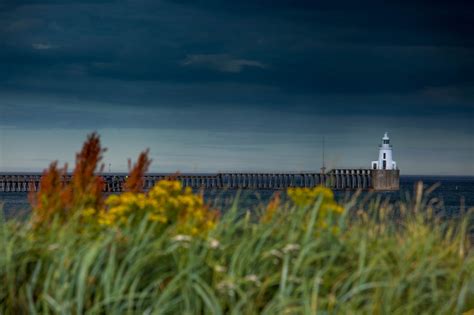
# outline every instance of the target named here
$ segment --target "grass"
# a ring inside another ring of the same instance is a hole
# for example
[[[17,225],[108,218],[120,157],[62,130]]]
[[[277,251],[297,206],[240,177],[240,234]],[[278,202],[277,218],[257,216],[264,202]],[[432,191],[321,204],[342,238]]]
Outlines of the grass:
[[[157,234],[156,224],[145,218],[133,220],[119,229],[99,229],[86,223],[77,214],[67,221],[55,220],[46,228],[35,229],[30,222],[0,221],[0,314],[294,314],[461,314],[474,308],[474,255],[468,238],[472,212],[466,213],[457,221],[440,221],[435,214],[435,202],[423,195],[420,186],[413,199],[402,203],[385,203],[375,199],[363,201],[355,197],[346,203],[342,215],[330,219],[329,225],[337,230],[322,227],[318,225],[322,207],[322,198],[307,206],[297,206],[289,202],[281,203],[267,222],[260,222],[235,203],[224,213],[215,227],[206,236],[192,236],[175,233],[175,222]]]

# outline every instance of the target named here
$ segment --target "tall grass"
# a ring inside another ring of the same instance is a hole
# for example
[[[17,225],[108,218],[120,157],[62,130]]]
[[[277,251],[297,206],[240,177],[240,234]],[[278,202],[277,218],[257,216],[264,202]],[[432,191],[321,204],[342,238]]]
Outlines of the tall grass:
[[[59,169],[54,162],[43,175],[41,191],[31,195],[32,213],[30,220],[4,220],[0,213],[0,314],[323,314],[459,314],[474,309],[474,253],[468,238],[472,224],[472,210],[456,220],[441,220],[437,213],[438,201],[428,198],[419,185],[413,198],[401,203],[383,202],[378,198],[365,200],[356,195],[342,206],[336,203],[330,190],[324,187],[288,190],[288,202],[275,198],[256,212],[249,212],[236,201],[229,209],[221,209],[221,217],[198,196],[174,181],[161,181],[148,193],[141,192],[143,175],[151,162],[144,151],[132,169],[125,187],[128,192],[105,199],[102,193],[102,179],[96,175],[103,152],[98,135],[92,133],[77,156],[73,179],[68,183],[61,182],[61,176],[67,168]]]
[[[344,213],[333,224],[338,227],[338,233],[316,226],[321,206],[320,200],[311,206],[299,207],[290,203],[280,204],[269,222],[258,222],[249,215],[243,216],[237,202],[224,214],[215,228],[205,238],[173,234],[173,225],[157,235],[154,223],[144,218],[137,224],[130,224],[120,229],[98,230],[87,225],[77,215],[65,222],[59,219],[52,222],[48,229],[36,230],[29,223],[3,220],[0,224],[0,314],[224,314],[455,314],[460,314],[474,308],[474,258],[467,235],[470,214],[455,222],[441,221],[432,214],[432,202],[419,191],[411,201],[401,204],[385,204],[377,201],[363,202],[354,199],[346,204]]]

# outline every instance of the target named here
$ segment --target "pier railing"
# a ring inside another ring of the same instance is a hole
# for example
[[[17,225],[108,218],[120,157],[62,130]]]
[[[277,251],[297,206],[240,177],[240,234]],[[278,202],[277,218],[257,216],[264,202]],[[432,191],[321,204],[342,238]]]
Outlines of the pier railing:
[[[378,183],[385,183],[387,187],[382,187],[381,190],[398,190],[398,171],[386,171],[366,169],[334,169],[324,174],[311,172],[289,173],[278,173],[232,172],[209,174],[148,174],[144,176],[144,189],[148,191],[158,180],[171,179],[180,180],[183,186],[195,189],[254,189],[282,190],[292,187],[311,187],[322,185],[336,190],[379,189]],[[40,189],[41,174],[24,174],[0,173],[0,192],[23,192],[36,191]],[[104,180],[104,192],[122,192],[128,175],[122,174],[108,174],[101,174]],[[63,179],[66,183],[71,180],[71,175],[65,175]],[[388,173],[390,172],[390,181],[384,180]]]

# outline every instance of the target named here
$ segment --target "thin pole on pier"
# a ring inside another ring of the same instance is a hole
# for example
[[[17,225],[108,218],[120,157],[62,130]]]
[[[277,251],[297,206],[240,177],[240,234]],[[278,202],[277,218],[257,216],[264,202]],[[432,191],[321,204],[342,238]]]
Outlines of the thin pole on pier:
[[[323,135],[322,140],[322,164],[321,171],[324,176],[326,168],[325,165],[325,138]]]
[[[325,137],[323,134],[322,141],[322,159],[321,176],[321,184],[324,186],[326,186],[325,173],[326,168],[325,165]]]

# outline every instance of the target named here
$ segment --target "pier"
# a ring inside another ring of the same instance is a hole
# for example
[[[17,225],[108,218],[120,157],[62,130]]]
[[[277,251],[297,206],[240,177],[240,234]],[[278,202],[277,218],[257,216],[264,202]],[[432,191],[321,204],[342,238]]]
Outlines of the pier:
[[[149,173],[144,176],[144,190],[146,191],[152,188],[157,181],[171,179],[180,181],[183,187],[190,187],[194,189],[221,190],[284,190],[295,187],[310,188],[320,185],[336,190],[361,190],[392,191],[399,190],[400,172],[392,158],[392,145],[386,131],[379,149],[379,157],[377,161],[372,161],[370,169],[359,168],[338,168],[325,172],[324,153],[324,140],[323,144],[323,166],[320,172],[223,172],[203,174],[193,173]],[[0,173],[0,192],[27,192],[40,190],[41,173]],[[102,177],[104,184],[103,191],[111,193],[124,191],[124,184],[127,179],[127,174],[121,173],[103,173],[97,175]],[[71,181],[72,174],[63,175],[63,183]]]
[[[144,175],[144,191],[149,190],[157,181],[169,179],[179,180],[184,187],[190,187],[194,189],[221,190],[242,190],[247,189],[256,190],[260,189],[275,190],[284,190],[294,187],[305,187],[309,188],[322,185],[335,190],[399,190],[399,170],[355,169],[333,169],[326,173],[308,172],[297,172],[293,173],[287,172],[261,172],[229,172],[208,174],[152,173]],[[36,191],[40,190],[41,173],[0,173],[0,192],[25,192]],[[122,192],[128,174],[106,174],[99,174],[104,180],[103,192]],[[65,183],[71,180],[71,175],[66,175],[62,178]]]

